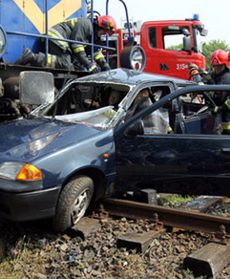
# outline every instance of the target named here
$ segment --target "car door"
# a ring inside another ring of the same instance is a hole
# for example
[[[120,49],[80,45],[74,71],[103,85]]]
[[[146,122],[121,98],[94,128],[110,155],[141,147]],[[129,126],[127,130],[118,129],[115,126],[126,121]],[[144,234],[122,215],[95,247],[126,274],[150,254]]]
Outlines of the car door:
[[[229,135],[215,134],[213,131],[215,123],[218,118],[213,112],[215,104],[205,101],[199,110],[194,112],[194,105],[191,105],[192,109],[190,112],[186,103],[186,116],[182,107],[179,112],[172,111],[172,106],[169,112],[174,116],[170,118],[175,122],[170,124],[175,131],[176,114],[182,115],[183,120],[180,124],[185,127],[179,132],[155,133],[143,133],[140,122],[145,117],[161,108],[165,108],[168,104],[172,104],[174,100],[184,99],[191,95],[197,97],[201,93],[209,94],[210,91],[217,90],[221,93],[224,90],[230,90],[230,86],[193,86],[178,90],[173,93],[163,98],[154,104],[135,115],[124,124],[116,129],[115,135],[117,173],[117,187],[130,190],[145,187],[164,189],[168,192],[173,191],[183,193],[204,193],[209,194],[212,190],[217,194],[230,192],[226,186],[230,181],[230,140]]]

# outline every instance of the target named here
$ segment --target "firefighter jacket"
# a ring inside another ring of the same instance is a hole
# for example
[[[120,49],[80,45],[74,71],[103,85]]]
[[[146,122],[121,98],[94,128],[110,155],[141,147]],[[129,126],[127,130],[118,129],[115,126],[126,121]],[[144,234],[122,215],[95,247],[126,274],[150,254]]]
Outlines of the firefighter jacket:
[[[218,107],[220,107],[220,111],[222,120],[222,126],[223,134],[230,134],[230,96],[228,92],[223,92],[220,94],[216,93],[215,95],[214,93],[213,99]],[[226,67],[224,71],[218,75],[213,73],[211,74],[212,78],[214,84],[230,84],[230,72],[229,68]]]
[[[222,131],[223,134],[230,134],[230,96],[228,92],[224,92],[220,93],[216,92],[212,97],[216,105],[216,108],[214,109],[217,114],[216,118],[221,124],[222,128],[218,128],[216,129]],[[201,69],[200,69],[195,65],[197,67],[191,67],[190,74],[191,79],[199,84],[203,83],[204,84],[230,84],[230,72],[229,68],[225,67],[224,71],[218,74],[215,74],[215,72],[209,73],[207,73]],[[218,123],[216,126],[219,127]]]
[[[62,49],[63,53],[70,53],[74,59],[77,59],[80,64],[88,69],[92,66],[92,62],[88,58],[85,49],[87,46],[83,44],[91,42],[92,35],[93,31],[93,27],[90,19],[86,18],[74,18],[65,21],[56,25],[49,30],[48,34],[50,37],[57,38],[74,40],[79,42],[73,43],[56,40],[51,41],[56,44],[60,48]],[[103,59],[105,60],[103,55],[100,49],[95,49],[94,60],[97,62],[98,59]]]
[[[213,83],[214,84],[230,84],[230,70],[227,68],[225,68],[225,69],[222,73],[218,74],[212,73],[211,75]],[[218,106],[222,105],[226,99],[227,95],[227,92],[222,93],[224,94],[219,94],[215,96],[214,95],[214,100]]]
[[[56,25],[51,28],[48,32],[49,36],[54,38],[58,38],[72,40],[89,43],[91,39],[92,29],[92,25],[89,19],[83,18],[72,18],[74,19],[67,20]],[[52,42],[59,46],[63,51],[64,52],[68,51],[72,53],[74,49],[77,53],[78,52],[80,47],[81,47],[85,48],[83,44],[74,44],[62,41],[54,40]]]

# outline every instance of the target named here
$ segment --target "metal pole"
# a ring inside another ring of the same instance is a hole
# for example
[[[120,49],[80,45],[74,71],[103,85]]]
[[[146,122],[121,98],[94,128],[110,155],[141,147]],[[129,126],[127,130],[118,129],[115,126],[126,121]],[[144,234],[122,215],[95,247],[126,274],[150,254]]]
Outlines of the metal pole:
[[[94,30],[93,26],[94,28],[94,22],[93,24],[94,18],[93,20],[94,14],[94,0],[91,0],[91,18],[92,28],[91,43],[92,43],[91,48],[91,63],[94,59]]]
[[[108,8],[109,0],[106,0],[106,14],[107,16],[109,12]],[[106,47],[108,47],[109,43],[108,38],[108,34],[106,34]],[[106,52],[106,60],[108,64],[109,62],[109,55],[107,51]]]
[[[47,67],[48,57],[48,47],[49,43],[48,34],[48,0],[46,0],[45,3],[45,32],[46,36],[45,41],[45,61]]]
[[[133,42],[133,37],[131,36],[130,25],[129,21],[128,10],[126,5],[124,1],[123,0],[119,0],[124,6],[126,15],[126,19],[128,27],[128,42]]]
[[[108,15],[108,6],[109,0],[106,0],[106,15]]]

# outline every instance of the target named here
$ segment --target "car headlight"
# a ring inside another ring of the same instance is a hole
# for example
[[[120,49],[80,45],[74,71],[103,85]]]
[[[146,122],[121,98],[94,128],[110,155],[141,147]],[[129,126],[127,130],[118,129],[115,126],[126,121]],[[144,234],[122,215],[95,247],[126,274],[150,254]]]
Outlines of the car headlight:
[[[2,27],[0,25],[0,57],[4,54],[6,46],[6,35]]]
[[[12,162],[6,162],[1,164],[0,165],[0,178],[11,180],[26,181],[35,181],[42,180],[43,178],[42,172],[35,166],[31,164],[26,163]]]

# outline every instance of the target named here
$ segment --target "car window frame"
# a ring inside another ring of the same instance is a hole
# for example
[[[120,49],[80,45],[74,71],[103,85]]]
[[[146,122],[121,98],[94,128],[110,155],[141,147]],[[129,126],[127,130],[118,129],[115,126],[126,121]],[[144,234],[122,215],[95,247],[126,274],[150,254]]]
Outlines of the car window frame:
[[[127,129],[132,125],[133,125],[138,121],[150,114],[154,111],[158,109],[166,103],[171,101],[175,98],[177,98],[185,94],[200,92],[210,91],[230,91],[230,84],[228,85],[189,85],[185,87],[176,90],[170,94],[165,96],[161,99],[147,108],[139,112],[131,117],[131,118],[121,125],[118,126],[115,130],[115,136],[121,136],[125,135],[126,128]],[[192,137],[197,136],[200,134],[170,134],[170,136],[194,136]],[[156,136],[166,136],[164,135],[153,135]],[[212,135],[216,137],[218,135]],[[213,136],[209,135],[207,136]]]

